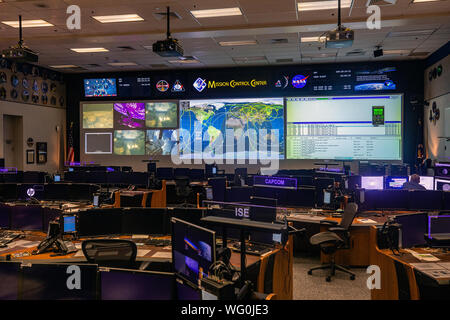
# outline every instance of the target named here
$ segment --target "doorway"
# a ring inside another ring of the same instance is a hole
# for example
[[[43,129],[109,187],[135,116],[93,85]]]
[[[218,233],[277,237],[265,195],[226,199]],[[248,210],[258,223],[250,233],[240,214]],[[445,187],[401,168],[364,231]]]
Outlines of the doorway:
[[[19,171],[23,171],[23,139],[22,135],[23,131],[23,116],[3,115],[3,153],[5,161],[5,167],[15,167]]]

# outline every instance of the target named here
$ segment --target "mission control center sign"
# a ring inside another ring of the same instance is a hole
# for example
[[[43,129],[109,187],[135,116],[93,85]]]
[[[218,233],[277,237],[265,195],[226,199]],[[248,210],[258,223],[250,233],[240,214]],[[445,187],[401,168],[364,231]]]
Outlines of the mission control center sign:
[[[249,88],[267,88],[269,81],[260,79],[238,80],[229,80],[223,81],[211,80],[199,77],[197,78],[193,84],[193,86],[198,92],[202,92],[205,89],[228,89]]]

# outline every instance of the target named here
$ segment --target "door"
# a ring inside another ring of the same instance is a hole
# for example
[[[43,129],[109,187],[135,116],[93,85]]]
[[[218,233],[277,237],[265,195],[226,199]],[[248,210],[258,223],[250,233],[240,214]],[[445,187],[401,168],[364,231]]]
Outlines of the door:
[[[22,136],[23,128],[22,126],[23,120],[22,116],[3,115],[3,141],[4,151],[5,167],[12,167],[17,168],[18,171],[23,170],[23,141]]]

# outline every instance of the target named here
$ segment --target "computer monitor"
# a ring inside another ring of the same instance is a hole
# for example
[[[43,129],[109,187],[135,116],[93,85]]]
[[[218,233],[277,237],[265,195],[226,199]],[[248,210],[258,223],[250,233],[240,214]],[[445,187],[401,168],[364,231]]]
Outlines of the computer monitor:
[[[335,181],[333,178],[323,177],[315,177],[313,181],[314,186],[317,188],[322,189],[326,189],[330,186],[333,186]]]
[[[172,227],[172,238],[173,264],[175,272],[180,276],[186,279],[195,285],[199,285],[202,278],[208,277],[210,267],[216,260],[216,236],[214,231],[174,218],[171,219]]]
[[[76,215],[62,215],[61,218],[62,222],[62,226],[61,231],[62,229],[63,234],[73,234],[77,232]]]
[[[57,174],[56,173],[53,177],[53,181],[56,182],[61,182],[61,175]]]
[[[70,172],[74,172],[74,168],[73,167],[69,167],[68,170]]]
[[[324,205],[330,205],[331,203],[331,192],[324,190],[323,193],[323,201]]]
[[[211,187],[205,187],[204,190],[205,188],[206,198],[208,200],[213,200],[213,188]]]
[[[0,290],[0,300],[18,300],[19,281],[20,267],[20,263],[12,262],[0,262],[0,277],[1,281]]]
[[[409,209],[424,210],[442,210],[442,191],[417,190],[409,190]]]
[[[193,224],[201,226],[202,225],[201,218],[203,218],[204,214],[204,209],[196,208],[186,208],[176,207],[169,211],[171,219],[173,217]]]
[[[432,234],[450,234],[450,214],[445,215],[429,216],[429,222],[428,229],[427,233],[430,238]]]
[[[97,265],[91,264],[42,264],[34,263],[29,265],[22,265],[22,270],[23,280],[21,294],[23,300],[96,300],[96,293]],[[68,281],[68,277],[76,272],[81,275],[77,280],[78,284],[74,281]]]
[[[244,178],[247,176],[247,168],[243,167],[244,168],[235,168],[235,175],[238,175]]]
[[[175,168],[173,174],[174,178],[181,177],[189,177],[190,173],[190,169],[188,168]]]
[[[120,269],[113,269],[109,269],[100,271],[101,300],[173,300],[175,297],[175,277],[173,273],[168,273],[144,271]]]
[[[42,231],[44,227],[43,224],[43,208],[39,205],[30,205],[26,206],[22,205],[15,205],[11,210],[11,228],[17,230],[38,231]]]
[[[216,164],[205,164],[205,174],[207,178],[215,176],[217,173],[217,168]]]
[[[372,190],[378,193],[378,197],[373,202],[376,209],[409,209],[409,191],[402,189],[389,189],[387,190]]]
[[[384,181],[384,177],[382,176],[362,176],[361,179],[361,188],[368,190],[381,190],[383,189]]]
[[[432,176],[420,176],[420,180],[419,184],[423,186],[428,190],[435,190],[434,187],[434,177]],[[411,176],[409,176],[409,181],[411,178]]]
[[[443,192],[443,210],[450,210],[450,191],[445,191],[447,192]]]
[[[44,186],[44,190],[45,196],[43,197],[47,200],[67,200],[69,196],[70,198],[68,184],[63,183],[60,183],[56,184],[47,184]]]
[[[157,171],[157,167],[155,162],[151,162],[147,163],[147,172],[150,173],[156,173]]]
[[[17,184],[12,184],[0,183],[0,201],[17,200],[18,196],[18,189]]]
[[[406,176],[386,176],[385,181],[385,189],[402,189],[404,183],[408,182],[408,177]]]
[[[179,278],[176,281],[176,300],[184,301],[187,300],[197,301],[202,300],[202,291],[198,288],[197,288],[185,281]]]
[[[251,196],[250,199],[251,204],[262,206],[272,207],[276,207],[278,202],[277,199],[271,198],[261,197]]]
[[[157,172],[156,177],[161,180],[173,180],[174,175],[173,168],[167,167],[160,167],[162,168],[157,168]]]
[[[98,194],[93,194],[93,198],[92,202],[94,207],[99,207],[100,201],[100,195]]]
[[[165,208],[126,208],[123,210],[122,223],[122,234],[135,234],[158,235],[165,235],[169,233],[168,227],[169,220],[169,216]]]
[[[189,178],[193,181],[203,181],[205,178],[205,174],[204,169],[190,169],[189,176]]]
[[[122,233],[122,209],[118,208],[109,208],[107,209],[89,209],[85,211],[80,211],[78,214],[78,235],[81,237],[99,236],[108,235],[117,235]]]
[[[42,184],[22,184],[18,186],[19,190],[19,199],[23,200],[27,200],[31,198],[34,198],[38,200],[43,200],[44,198],[44,185]]]
[[[94,185],[88,184],[69,184],[67,185],[68,191],[67,189],[68,195],[67,193],[68,199],[65,200],[74,201],[91,201],[92,199],[92,194],[98,191],[99,187]]]
[[[450,180],[445,179],[441,179],[435,178],[435,190],[448,191],[450,191]]]
[[[428,213],[416,213],[414,214],[395,215],[394,221],[401,225],[401,235],[400,244],[402,248],[410,248],[415,246],[424,245],[426,242],[424,236],[427,231],[428,221]]]

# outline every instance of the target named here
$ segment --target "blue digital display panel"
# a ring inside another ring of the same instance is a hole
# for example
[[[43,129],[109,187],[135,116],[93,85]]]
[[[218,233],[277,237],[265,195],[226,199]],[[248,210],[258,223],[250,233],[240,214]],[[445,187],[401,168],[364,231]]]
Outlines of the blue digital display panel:
[[[255,176],[254,179],[254,186],[264,186],[271,187],[284,188],[297,189],[297,179],[293,178],[280,177],[262,176]]]
[[[65,216],[63,217],[64,223],[64,233],[71,233],[76,232],[76,217],[74,216]]]
[[[116,79],[114,78],[101,78],[99,79],[84,79],[84,85],[85,97],[113,97],[117,96],[117,92]]]

